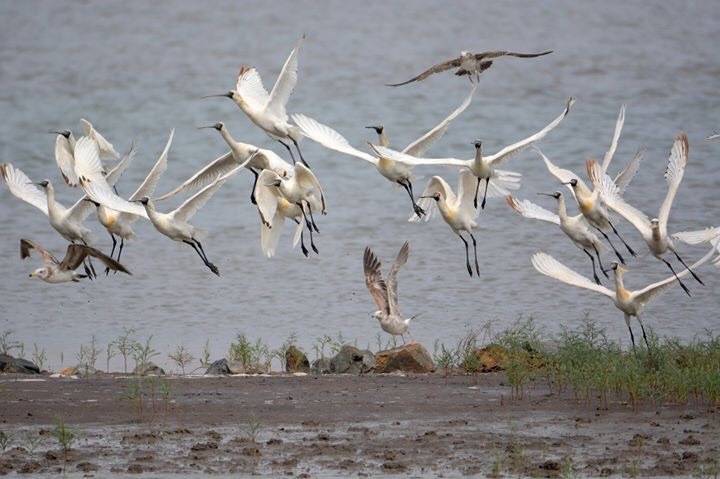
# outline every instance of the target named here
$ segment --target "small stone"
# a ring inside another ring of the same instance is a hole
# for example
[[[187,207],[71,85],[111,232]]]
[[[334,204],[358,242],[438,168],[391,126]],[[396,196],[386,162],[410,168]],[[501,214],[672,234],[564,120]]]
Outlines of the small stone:
[[[682,460],[686,462],[696,462],[698,459],[698,455],[695,453],[690,451],[686,451],[682,453]]]
[[[330,368],[331,364],[331,360],[328,358],[319,358],[312,363],[312,372],[315,374],[328,374],[332,372]]]
[[[28,474],[36,472],[40,470],[42,466],[39,462],[35,461],[25,463],[18,469],[18,473],[23,474]]]
[[[152,362],[147,363],[138,365],[133,372],[134,375],[145,376],[151,375],[160,376],[165,375],[165,371],[163,369]]]
[[[375,365],[375,358],[372,352],[368,350],[361,350],[351,345],[343,345],[335,357],[330,360],[330,372],[338,374],[359,374],[371,371]]]
[[[432,358],[426,349],[420,344],[415,342],[387,350],[378,352],[375,358],[375,363],[374,372],[379,373],[390,373],[394,371],[398,371],[416,373],[431,373],[435,368]]]
[[[293,345],[288,347],[285,353],[285,368],[287,372],[310,372],[310,364],[307,357],[300,349]]]
[[[213,362],[206,370],[205,375],[226,375],[231,374],[230,368],[229,368],[227,359],[223,358]]]
[[[256,447],[255,447],[249,446],[251,447],[246,447],[242,450],[242,454],[246,456],[254,457],[258,457],[262,455],[261,454],[260,450]]]
[[[475,363],[466,365],[479,372],[489,372],[500,371],[504,369],[503,365],[508,357],[508,353],[507,349],[497,344],[489,344],[488,346],[474,350],[474,357]]]

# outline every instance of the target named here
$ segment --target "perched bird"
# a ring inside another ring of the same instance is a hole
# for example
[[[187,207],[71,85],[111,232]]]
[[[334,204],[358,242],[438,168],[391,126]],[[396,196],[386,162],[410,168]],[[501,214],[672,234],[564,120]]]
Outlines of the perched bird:
[[[532,58],[546,55],[552,53],[552,49],[538,53],[521,53],[506,51],[489,51],[478,53],[474,53],[462,50],[459,57],[434,65],[418,75],[404,82],[385,85],[395,87],[405,85],[417,81],[421,81],[434,74],[457,68],[454,75],[461,76],[468,76],[471,82],[474,80],[479,81],[480,74],[492,66],[494,61],[503,57]]]
[[[382,279],[381,268],[381,263],[369,247],[365,247],[363,259],[365,282],[370,294],[379,309],[373,313],[372,317],[379,321],[382,330],[393,336],[400,335],[405,344],[404,334],[408,332],[409,322],[416,317],[403,318],[398,305],[397,276],[399,269],[406,264],[409,253],[409,244],[405,241],[387,275],[387,280]]]
[[[150,221],[159,232],[173,240],[190,245],[198,254],[209,269],[215,274],[219,276],[219,269],[209,261],[199,240],[205,235],[204,231],[192,225],[188,222],[197,211],[212,197],[228,178],[232,176],[246,165],[240,165],[219,177],[214,181],[189,198],[174,210],[168,213],[164,213],[157,211],[152,200],[146,196],[133,201],[142,204]]]
[[[289,55],[275,84],[270,94],[266,91],[259,74],[255,68],[247,65],[241,66],[238,76],[235,90],[220,95],[209,95],[203,98],[216,97],[226,97],[232,99],[251,121],[273,139],[281,143],[288,151],[294,164],[295,160],[292,152],[291,144],[295,146],[302,162],[309,167],[299,148],[298,143],[302,136],[298,128],[288,122],[288,115],[286,111],[286,105],[296,85],[298,76],[298,53],[305,36],[303,35]]]
[[[475,178],[469,170],[464,169],[460,171],[456,196],[449,184],[442,178],[434,175],[429,181],[421,197],[434,201],[445,221],[455,234],[459,236],[465,246],[466,266],[468,273],[472,278],[473,272],[469,259],[469,246],[467,241],[460,232],[466,232],[470,237],[473,244],[476,274],[479,278],[479,265],[477,255],[477,243],[472,231],[477,227],[476,219],[480,211],[473,206],[473,201]],[[432,202],[427,207],[428,213],[425,219],[429,219],[432,215]],[[412,222],[420,221],[418,217],[414,215],[408,219]]]
[[[673,274],[677,274],[671,263],[662,256],[670,250],[684,267],[689,268],[677,251],[672,238],[668,233],[667,228],[671,207],[683,177],[685,168],[687,164],[689,147],[687,135],[683,133],[676,137],[669,157],[665,175],[668,185],[668,189],[657,218],[650,219],[642,212],[629,204],[622,198],[612,179],[603,174],[598,164],[591,159],[588,163],[588,172],[596,188],[600,189],[602,201],[613,211],[623,217],[639,231],[651,253],[659,260],[666,264]],[[678,282],[686,294],[690,295],[688,288],[679,278]],[[690,269],[691,273],[695,280],[703,284],[699,277]]]
[[[591,259],[594,280],[597,284],[601,283],[596,271],[595,259],[593,253],[597,256],[598,265],[607,278],[607,272],[603,266],[599,251],[604,247],[581,213],[572,217],[568,215],[564,198],[561,192],[555,192],[551,194],[543,193],[538,194],[554,197],[557,201],[558,213],[553,213],[528,200],[518,200],[511,196],[507,196],[507,201],[511,208],[524,217],[549,222],[558,225],[571,241]]]
[[[403,187],[410,197],[414,211],[419,216],[424,215],[424,210],[415,202],[411,177],[413,167],[420,165],[440,165],[447,164],[439,160],[424,160],[416,157],[423,155],[435,141],[442,137],[447,130],[450,123],[468,107],[477,87],[473,87],[469,95],[457,109],[432,129],[410,144],[398,154],[388,149],[389,154],[386,154],[382,146],[370,145],[375,155],[370,155],[351,146],[345,138],[336,131],[329,127],[301,114],[292,115],[293,120],[300,128],[303,134],[311,139],[332,150],[362,159],[374,165],[380,174],[390,181]],[[381,135],[380,143],[385,143]]]
[[[261,222],[261,248],[265,256],[269,258],[274,256],[282,229],[286,219],[290,219],[297,224],[293,241],[293,247],[300,241],[303,252],[307,257],[308,251],[304,244],[303,234],[305,223],[301,207],[287,200],[279,188],[276,173],[270,170],[266,169],[260,172],[258,180],[255,185],[254,194]]]
[[[33,251],[43,258],[44,267],[34,270],[29,276],[38,278],[48,283],[79,282],[80,279],[88,277],[92,273],[87,270],[88,275],[76,273],[75,269],[79,267],[88,256],[96,258],[104,263],[110,269],[123,272],[127,274],[131,274],[123,265],[94,248],[85,245],[73,244],[68,245],[65,256],[62,261],[58,261],[51,253],[35,242],[25,239],[20,239],[20,246],[21,259],[28,258]]]
[[[643,310],[649,301],[663,291],[675,281],[685,276],[690,272],[688,268],[677,274],[638,290],[630,290],[624,287],[624,275],[627,269],[615,261],[611,267],[614,272],[615,286],[614,291],[593,282],[564,265],[551,256],[540,251],[532,256],[531,262],[538,272],[568,284],[600,293],[612,299],[616,307],[624,313],[625,321],[630,333],[632,344],[635,349],[635,342],[630,322],[631,317],[635,317],[640,324],[647,348],[649,347],[641,316]],[[709,260],[714,253],[714,249],[692,265],[692,269],[696,269]]]

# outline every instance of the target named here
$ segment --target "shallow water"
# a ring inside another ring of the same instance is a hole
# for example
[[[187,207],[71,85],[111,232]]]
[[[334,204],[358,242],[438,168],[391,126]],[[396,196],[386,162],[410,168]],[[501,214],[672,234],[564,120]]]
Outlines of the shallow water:
[[[0,104],[5,117],[0,124],[0,160],[14,163],[35,179],[60,180],[53,158],[53,137],[42,132],[54,128],[73,128],[85,116],[122,151],[136,138],[141,153],[118,186],[129,195],[151,167],[171,128],[177,129],[168,171],[158,189],[163,193],[226,149],[218,134],[194,126],[222,119],[237,139],[276,148],[229,100],[201,101],[199,96],[231,89],[240,63],[256,65],[269,89],[290,49],[301,32],[309,35],[300,57],[300,81],[288,107],[334,126],[358,147],[373,136],[362,126],[383,121],[396,147],[415,139],[457,106],[467,94],[468,82],[446,75],[394,90],[382,83],[404,80],[425,66],[466,49],[556,50],[543,59],[503,62],[485,74],[475,100],[430,153],[468,158],[473,154],[471,141],[480,137],[490,153],[539,129],[560,112],[568,95],[579,99],[569,117],[541,144],[546,154],[559,165],[581,171],[588,156],[600,157],[608,146],[620,104],[627,103],[626,127],[611,172],[618,170],[642,146],[648,148],[642,169],[627,193],[628,200],[653,215],[666,193],[662,177],[673,136],[682,129],[690,135],[691,159],[671,217],[671,231],[717,224],[720,144],[702,141],[719,126],[720,12],[712,2],[690,2],[681,7],[628,1],[597,4],[519,2],[483,5],[476,2],[454,2],[452,8],[432,2],[389,3],[215,2],[210,8],[190,1],[163,3],[119,2],[3,2],[0,6]],[[319,257],[303,258],[284,235],[278,256],[269,261],[260,253],[258,217],[247,200],[252,177],[244,173],[231,180],[194,219],[211,233],[204,243],[209,257],[221,268],[221,279],[209,273],[192,250],[156,234],[149,224],[137,224],[138,241],[129,244],[122,257],[135,275],[75,285],[49,285],[26,278],[35,264],[18,260],[18,239],[27,236],[58,252],[65,244],[38,211],[14,199],[3,187],[0,193],[0,296],[4,298],[0,330],[12,329],[28,350],[33,342],[47,349],[51,364],[57,366],[60,350],[71,363],[76,350],[94,334],[104,344],[128,327],[155,338],[155,348],[166,353],[182,342],[197,355],[208,338],[215,358],[221,356],[238,330],[278,345],[293,331],[308,350],[318,336],[340,332],[362,345],[376,343],[377,325],[370,317],[373,307],[362,280],[361,249],[370,244],[387,264],[405,239],[411,240],[411,258],[400,277],[401,304],[406,315],[422,313],[411,330],[414,337],[430,346],[435,339],[452,342],[469,326],[492,321],[497,332],[521,315],[532,316],[548,331],[577,323],[586,312],[624,342],[627,335],[620,313],[604,298],[560,284],[533,271],[528,258],[538,249],[555,255],[584,274],[589,274],[588,260],[553,227],[519,218],[500,200],[491,200],[480,218],[481,279],[469,279],[464,269],[462,244],[441,221],[418,225],[405,222],[410,209],[404,192],[378,175],[371,166],[305,141],[302,150],[325,186],[330,214],[320,219]],[[689,338],[707,328],[718,328],[718,271],[705,268],[706,288],[688,279],[692,300],[674,287],[647,309],[646,320],[660,334]],[[534,153],[526,151],[504,167],[525,174],[520,195],[551,207],[534,193],[559,189]],[[665,267],[650,257],[634,265],[627,281],[633,288],[667,276]],[[620,227],[635,248],[646,250],[639,236],[625,223]],[[91,216],[98,245],[109,250],[110,239]],[[416,192],[436,170],[417,169]],[[73,202],[79,194],[59,186],[61,201]],[[686,258],[699,258],[703,248],[683,248]],[[454,186],[456,172],[440,169]]]

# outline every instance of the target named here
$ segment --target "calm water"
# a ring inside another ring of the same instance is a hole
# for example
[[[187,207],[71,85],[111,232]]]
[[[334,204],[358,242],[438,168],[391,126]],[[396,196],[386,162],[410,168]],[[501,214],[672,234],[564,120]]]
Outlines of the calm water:
[[[1,2],[0,55],[0,160],[13,162],[35,179],[60,180],[53,158],[52,128],[78,128],[78,118],[88,117],[120,150],[136,138],[141,154],[118,186],[123,194],[132,192],[154,162],[171,128],[177,129],[168,170],[158,189],[164,193],[226,148],[216,132],[194,129],[199,124],[222,119],[239,140],[276,148],[230,101],[200,101],[199,96],[229,90],[241,62],[257,66],[269,89],[298,35],[309,34],[301,55],[300,81],[288,107],[334,126],[358,147],[373,137],[362,126],[383,121],[396,146],[406,145],[440,120],[466,97],[468,83],[447,75],[395,90],[381,85],[405,79],[430,63],[466,49],[556,50],[540,60],[508,61],[486,73],[475,101],[431,152],[437,155],[472,156],[471,141],[480,137],[489,153],[538,129],[559,113],[569,94],[579,98],[569,118],[542,143],[545,153],[559,165],[580,170],[586,157],[602,155],[609,143],[620,103],[627,103],[627,121],[612,173],[630,159],[638,147],[647,146],[646,160],[627,194],[628,200],[653,215],[666,192],[662,177],[673,135],[684,129],[691,139],[691,160],[670,221],[672,231],[717,224],[720,144],[702,140],[720,125],[720,55],[720,10],[714,2],[688,2],[681,7],[628,1],[580,5],[575,2],[482,3],[387,2],[224,2],[68,2]],[[66,245],[37,210],[14,199],[4,187],[0,190],[0,295],[3,299],[0,330],[12,329],[28,346],[34,342],[47,349],[53,366],[62,350],[67,361],[93,334],[104,344],[128,327],[156,338],[155,347],[165,353],[181,342],[197,354],[207,338],[215,357],[220,357],[237,331],[262,337],[275,346],[293,331],[307,349],[319,335],[336,333],[374,345],[379,326],[369,317],[374,309],[362,280],[361,249],[370,244],[387,264],[405,239],[411,240],[411,259],[399,278],[401,302],[405,314],[423,313],[410,331],[430,348],[435,338],[452,343],[466,328],[494,321],[496,331],[529,314],[549,331],[577,323],[586,311],[623,342],[627,333],[620,313],[604,298],[560,284],[533,271],[528,259],[535,250],[547,251],[587,275],[587,259],[555,228],[519,218],[500,200],[491,201],[480,217],[481,279],[467,278],[461,243],[440,220],[421,225],[406,223],[409,207],[405,193],[379,176],[369,164],[330,152],[306,140],[303,151],[325,187],[330,213],[320,220],[319,257],[303,258],[284,235],[278,256],[269,261],[260,253],[258,215],[247,201],[252,176],[243,173],[227,184],[193,221],[211,232],[204,245],[223,277],[212,276],[190,248],[158,235],[149,224],[137,223],[138,241],[129,244],[123,258],[135,275],[75,285],[49,285],[26,278],[35,265],[18,259],[18,239],[27,236],[58,252]],[[706,288],[689,281],[692,300],[675,287],[647,309],[646,319],[659,333],[689,338],[707,328],[719,329],[720,273],[705,268]],[[552,207],[534,193],[558,188],[534,153],[526,151],[505,167],[525,174],[521,195]],[[635,288],[666,276],[664,265],[649,258],[634,266],[627,282]],[[89,222],[101,247],[109,250],[110,239],[92,216]],[[637,250],[646,250],[639,236],[625,223],[621,228]],[[60,186],[60,200],[74,202],[79,193]],[[417,169],[416,192],[434,171]],[[686,258],[698,258],[705,249],[685,248]],[[456,172],[438,169],[455,186]]]

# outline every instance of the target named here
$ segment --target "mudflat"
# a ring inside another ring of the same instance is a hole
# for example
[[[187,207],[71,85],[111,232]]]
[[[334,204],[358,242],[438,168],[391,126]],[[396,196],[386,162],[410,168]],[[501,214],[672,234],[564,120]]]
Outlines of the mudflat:
[[[681,405],[644,403],[635,407],[616,400],[576,401],[572,394],[552,391],[544,381],[529,385],[522,398],[512,398],[503,373],[475,375],[371,375],[183,377],[138,378],[116,375],[102,375],[79,379],[0,375],[0,429],[9,439],[4,452],[0,453],[0,474],[27,473],[66,473],[97,477],[131,473],[151,473],[153,477],[204,475],[256,474],[270,476],[354,476],[404,475],[433,477],[464,475],[500,476],[515,475],[544,477],[563,476],[717,476],[720,465],[720,409],[693,402]],[[75,435],[64,452],[58,437],[58,419]]]

